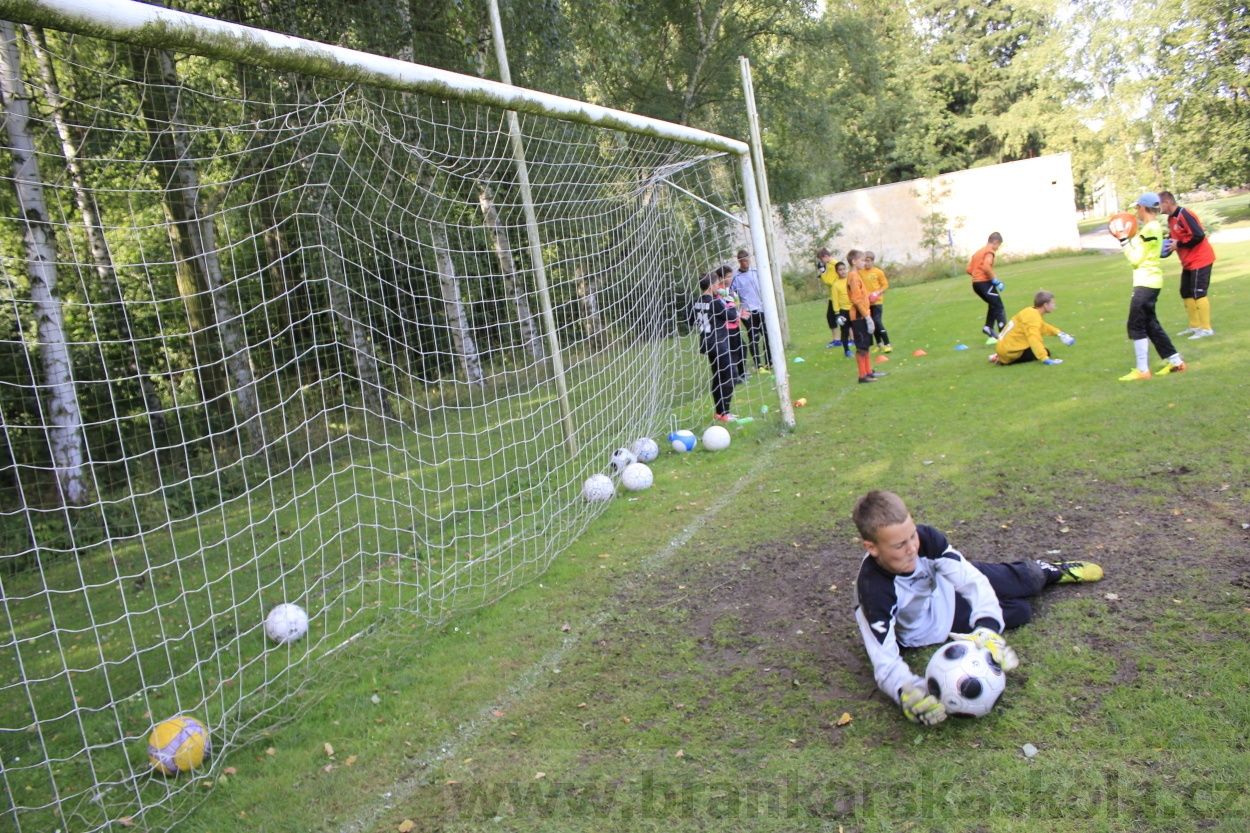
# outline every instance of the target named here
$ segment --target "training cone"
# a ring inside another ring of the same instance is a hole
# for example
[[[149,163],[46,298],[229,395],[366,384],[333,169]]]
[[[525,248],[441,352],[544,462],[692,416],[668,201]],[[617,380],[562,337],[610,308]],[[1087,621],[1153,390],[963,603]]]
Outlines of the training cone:
[[[881,363],[890,361],[888,357],[884,355],[878,355],[876,358],[876,362]]]
[[[954,349],[958,351],[961,350],[966,350],[970,349],[966,345],[961,343],[962,344],[957,344]]]
[[[912,355],[914,357],[919,357],[927,355],[927,352],[922,349],[916,349]]]
[[[794,363],[805,363],[805,360],[801,357],[795,357],[793,360]]]

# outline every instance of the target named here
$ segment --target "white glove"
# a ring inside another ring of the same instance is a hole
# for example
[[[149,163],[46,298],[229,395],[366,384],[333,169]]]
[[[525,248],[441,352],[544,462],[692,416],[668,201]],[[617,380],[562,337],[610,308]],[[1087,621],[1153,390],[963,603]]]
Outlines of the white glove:
[[[1072,346],[1075,341],[1074,337],[1064,332],[1059,332],[1058,337],[1062,343],[1066,346]]]
[[[908,720],[914,723],[919,723],[929,726],[935,725],[946,719],[947,715],[944,705],[935,697],[929,693],[922,682],[910,682],[903,687],[900,696],[903,711]]]
[[[875,332],[875,325],[873,319],[869,317],[865,319],[866,323],[867,332],[871,335]]]
[[[846,326],[848,322],[846,316],[839,316],[836,318],[836,322],[839,327]]]
[[[1019,659],[1015,650],[1008,646],[1002,636],[988,628],[981,627],[968,634],[949,633],[949,638],[955,640],[964,640],[972,642],[979,648],[987,650],[1004,671],[1011,671],[1019,666]]]

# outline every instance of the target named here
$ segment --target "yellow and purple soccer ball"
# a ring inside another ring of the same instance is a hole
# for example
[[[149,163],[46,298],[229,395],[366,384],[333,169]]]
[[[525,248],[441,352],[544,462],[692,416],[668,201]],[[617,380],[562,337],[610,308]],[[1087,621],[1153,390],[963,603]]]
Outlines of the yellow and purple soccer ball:
[[[202,765],[205,759],[211,753],[211,742],[208,731],[204,725],[194,718],[180,715],[162,722],[153,729],[148,739],[148,751],[149,759],[155,769],[164,775],[173,776],[193,770]]]

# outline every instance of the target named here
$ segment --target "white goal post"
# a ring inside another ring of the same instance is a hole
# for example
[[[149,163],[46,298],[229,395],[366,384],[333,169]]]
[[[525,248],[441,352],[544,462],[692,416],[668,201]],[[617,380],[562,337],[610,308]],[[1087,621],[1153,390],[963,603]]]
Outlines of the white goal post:
[[[756,268],[763,281],[772,273],[764,221],[750,146],[744,142],[685,126],[528,89],[178,11],[127,0],[0,0],[0,18],[61,31],[123,41],[135,46],[182,51],[191,54],[297,72],[400,91],[454,99],[635,134],[670,139],[737,156]],[[795,427],[777,299],[773,292],[762,291],[768,342],[772,353],[782,421],[788,428]]]

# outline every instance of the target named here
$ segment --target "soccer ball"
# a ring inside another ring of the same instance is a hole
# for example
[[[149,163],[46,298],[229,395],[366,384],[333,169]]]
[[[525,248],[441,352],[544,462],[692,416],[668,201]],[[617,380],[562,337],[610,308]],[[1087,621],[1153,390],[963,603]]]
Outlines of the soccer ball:
[[[583,487],[583,497],[589,502],[601,502],[609,500],[615,495],[615,486],[611,478],[603,474],[595,474],[586,480]]]
[[[691,451],[696,446],[697,440],[693,432],[683,429],[671,432],[668,437],[671,446],[675,452],[684,453]]]
[[[1108,224],[1108,230],[1110,234],[1118,239],[1124,239],[1136,235],[1138,228],[1138,222],[1135,214],[1127,212],[1121,212],[1112,215],[1109,219]]]
[[[265,631],[268,637],[279,644],[297,641],[307,633],[308,627],[308,617],[304,610],[295,604],[284,603],[276,606],[271,610],[265,621]]]
[[[634,463],[625,468],[621,477],[621,482],[628,491],[640,491],[649,488],[653,483],[653,475],[651,469],[643,463]]]
[[[657,443],[649,437],[645,437],[634,441],[630,446],[630,450],[635,456],[640,463],[648,463],[653,461],[658,457],[659,449]]]
[[[729,447],[731,441],[731,437],[727,429],[722,426],[714,425],[705,430],[702,437],[703,446],[710,451],[718,451],[723,450]]]
[[[165,775],[174,776],[199,767],[211,750],[211,743],[207,729],[196,719],[185,716],[176,716],[157,725],[150,734],[148,741],[148,753],[150,762],[157,771]]]
[[[960,717],[980,717],[988,714],[1006,687],[1004,672],[987,649],[977,647],[974,643],[956,639],[946,644],[933,655],[926,669],[926,682],[929,693],[941,701],[949,715]]]
[[[609,464],[609,467],[613,475],[620,476],[626,467],[637,462],[637,458],[631,450],[623,447],[617,449],[612,453]]]

